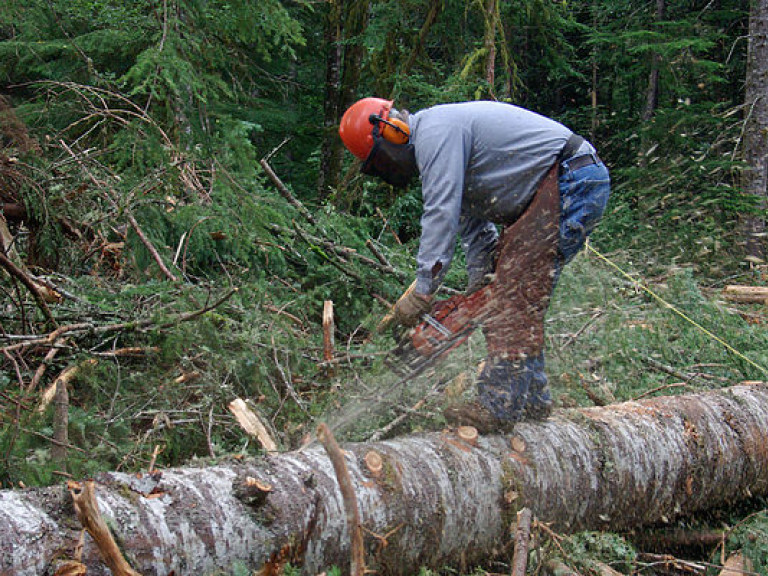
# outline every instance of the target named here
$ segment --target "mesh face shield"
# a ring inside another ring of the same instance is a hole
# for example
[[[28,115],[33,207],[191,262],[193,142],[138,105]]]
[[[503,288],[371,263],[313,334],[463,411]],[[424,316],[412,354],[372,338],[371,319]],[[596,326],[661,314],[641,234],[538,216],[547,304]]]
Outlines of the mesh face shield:
[[[412,144],[394,144],[381,137],[378,128],[374,129],[374,146],[361,168],[362,173],[380,178],[392,186],[401,188],[406,187],[411,180],[418,174],[418,169],[416,164],[414,148]]]

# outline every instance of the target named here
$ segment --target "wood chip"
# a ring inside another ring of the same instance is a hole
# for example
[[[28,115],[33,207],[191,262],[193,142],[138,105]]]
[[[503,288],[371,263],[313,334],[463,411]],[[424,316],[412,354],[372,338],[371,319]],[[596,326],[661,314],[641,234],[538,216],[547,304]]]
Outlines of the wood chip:
[[[238,398],[229,403],[228,407],[235,417],[242,428],[250,435],[256,438],[265,450],[269,452],[278,450],[277,443],[273,440],[266,427],[255,412],[249,408],[244,400]]]

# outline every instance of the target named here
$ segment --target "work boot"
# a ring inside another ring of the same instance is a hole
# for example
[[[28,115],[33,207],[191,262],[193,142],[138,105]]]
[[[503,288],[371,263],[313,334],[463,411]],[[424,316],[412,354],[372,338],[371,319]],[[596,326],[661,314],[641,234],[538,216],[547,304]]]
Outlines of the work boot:
[[[495,418],[501,421],[517,422],[523,419],[526,402],[533,372],[527,368],[526,360],[514,361],[506,359],[489,359],[488,359],[478,379],[478,399],[481,404],[486,407]]]
[[[448,423],[453,426],[471,426],[477,429],[480,434],[488,435],[494,433],[501,433],[511,431],[517,420],[505,420],[495,417],[490,410],[476,401],[453,405],[446,407],[443,411],[443,415]]]
[[[524,418],[527,420],[544,420],[548,418],[552,411],[553,403],[544,366],[544,358],[542,353],[539,356],[531,358],[526,362],[528,370],[531,370],[531,375],[526,403],[524,409]]]

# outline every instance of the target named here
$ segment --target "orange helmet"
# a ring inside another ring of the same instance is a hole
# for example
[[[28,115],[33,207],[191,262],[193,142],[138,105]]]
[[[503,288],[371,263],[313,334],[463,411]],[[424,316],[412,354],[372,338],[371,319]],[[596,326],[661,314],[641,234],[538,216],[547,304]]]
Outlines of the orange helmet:
[[[369,97],[358,101],[347,109],[342,118],[339,128],[340,136],[348,150],[363,161],[368,157],[374,145],[374,131],[379,124],[383,124],[381,134],[385,139],[398,144],[402,144],[408,141],[408,128],[406,123],[399,120],[389,121],[389,115],[393,105],[393,101],[380,98]]]

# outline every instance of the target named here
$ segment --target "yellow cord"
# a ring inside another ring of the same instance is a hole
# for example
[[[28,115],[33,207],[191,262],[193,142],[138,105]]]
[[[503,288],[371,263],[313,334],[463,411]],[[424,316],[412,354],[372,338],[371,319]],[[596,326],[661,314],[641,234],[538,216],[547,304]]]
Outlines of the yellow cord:
[[[719,343],[732,353],[755,368],[768,375],[768,370],[755,362],[726,342],[721,338],[702,326],[694,320],[665,300],[649,288],[634,278],[607,257],[598,251],[587,240],[586,248],[601,260],[607,264],[628,280],[666,307],[714,340]]]

